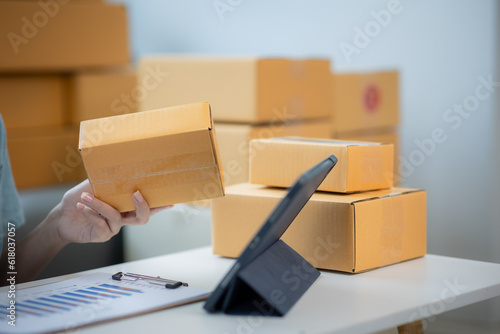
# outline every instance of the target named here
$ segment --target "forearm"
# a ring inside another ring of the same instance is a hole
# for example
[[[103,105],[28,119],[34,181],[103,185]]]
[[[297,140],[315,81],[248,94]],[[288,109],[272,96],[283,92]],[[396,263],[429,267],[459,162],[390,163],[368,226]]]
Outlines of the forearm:
[[[41,224],[40,224],[16,245],[16,267],[17,271],[16,282],[19,283],[34,280],[37,276],[50,261],[67,243],[60,238],[58,231],[58,223],[60,216],[60,207],[56,206],[48,215]],[[1,259],[2,277],[7,272],[6,267],[7,254],[3,253]],[[2,285],[6,284],[5,278],[1,278]]]

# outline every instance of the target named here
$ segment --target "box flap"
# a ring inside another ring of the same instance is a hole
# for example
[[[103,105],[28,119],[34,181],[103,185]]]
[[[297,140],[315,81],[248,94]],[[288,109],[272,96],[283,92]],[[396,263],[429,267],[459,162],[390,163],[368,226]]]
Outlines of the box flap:
[[[418,192],[426,192],[422,189],[400,188],[391,188],[389,189],[379,190],[355,193],[348,194],[334,193],[318,191],[313,194],[315,200],[320,201],[335,202],[351,204],[353,205],[360,202],[374,200],[386,197],[393,196],[391,197]],[[244,183],[239,183],[241,184],[232,185],[226,188],[226,194],[236,194],[244,192],[246,195],[255,196],[262,196],[262,189],[266,189],[265,196],[270,197],[282,197],[283,188],[271,187],[265,185]]]
[[[191,104],[154,110],[108,117],[85,121],[81,122],[79,148],[81,150],[92,147],[145,139],[199,130],[212,128],[212,122],[209,104],[205,102]]]
[[[328,139],[304,138],[289,136],[291,137],[276,137],[268,139],[262,139],[265,140],[271,141],[273,140],[278,141],[303,142],[303,143],[316,144],[338,145],[341,146],[367,146],[384,145],[388,145],[387,143],[371,142],[359,141],[349,140],[351,141],[337,140],[333,139],[333,140]]]
[[[360,193],[351,194],[347,195],[350,196],[352,200],[351,203],[353,204],[365,201],[375,200],[376,199],[389,197],[393,197],[402,195],[415,192],[424,192],[424,190],[420,189],[402,188],[398,188],[394,188]]]

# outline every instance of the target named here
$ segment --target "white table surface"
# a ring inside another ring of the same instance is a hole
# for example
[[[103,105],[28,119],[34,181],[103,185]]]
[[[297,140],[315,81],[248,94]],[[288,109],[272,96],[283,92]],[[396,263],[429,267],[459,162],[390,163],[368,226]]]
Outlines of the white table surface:
[[[220,334],[239,333],[244,334],[261,333],[370,333],[432,316],[460,307],[500,295],[500,264],[482,262],[432,255],[356,275],[325,271],[285,317],[230,316],[222,314],[210,314],[205,311],[201,302],[79,329],[78,333],[153,333],[157,332],[182,333],[216,333]],[[57,281],[63,278],[75,277],[90,272],[105,272],[111,275],[119,271],[126,271],[186,281],[192,286],[213,290],[234,261],[212,255],[210,246],[198,249],[116,265],[67,276],[23,284],[19,288]]]

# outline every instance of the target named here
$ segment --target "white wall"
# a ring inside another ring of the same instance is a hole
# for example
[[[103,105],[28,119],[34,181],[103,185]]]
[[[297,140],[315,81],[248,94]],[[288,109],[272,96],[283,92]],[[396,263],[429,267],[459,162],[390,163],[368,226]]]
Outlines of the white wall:
[[[500,262],[500,214],[499,141],[500,121],[495,104],[499,94],[495,93],[480,102],[478,107],[459,123],[443,120],[446,110],[474,96],[480,77],[500,80],[498,69],[498,3],[493,0],[421,0],[417,1],[401,0],[398,6],[400,13],[392,15],[390,22],[349,60],[342,54],[340,43],[354,44],[356,26],[362,29],[374,19],[372,12],[388,8],[389,0],[363,1],[220,0],[235,5],[220,18],[213,6],[214,0],[169,1],[161,0],[123,0],[129,5],[134,58],[147,53],[165,52],[301,56],[320,56],[332,58],[334,71],[370,70],[396,68],[401,71],[402,152],[401,157],[407,160],[417,157],[419,149],[415,142],[431,138],[431,132],[438,128],[443,130],[448,140],[437,145],[411,173],[405,172],[405,185],[428,190],[428,251],[432,253],[488,261]]]

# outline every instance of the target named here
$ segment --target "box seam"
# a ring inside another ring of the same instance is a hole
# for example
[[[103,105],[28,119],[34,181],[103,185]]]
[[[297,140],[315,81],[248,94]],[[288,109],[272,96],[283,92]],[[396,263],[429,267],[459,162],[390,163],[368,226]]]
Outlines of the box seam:
[[[189,171],[193,171],[203,169],[211,168],[217,165],[215,164],[211,164],[213,165],[202,166],[204,167],[192,168],[180,169],[169,171],[164,171],[152,173],[138,175],[121,178],[104,180],[100,181],[95,181],[92,183],[97,184],[101,184],[126,180],[134,179],[138,178],[154,176],[168,174],[179,173]]]

